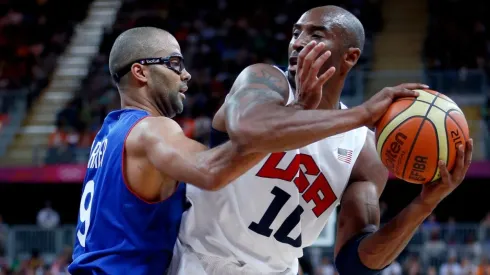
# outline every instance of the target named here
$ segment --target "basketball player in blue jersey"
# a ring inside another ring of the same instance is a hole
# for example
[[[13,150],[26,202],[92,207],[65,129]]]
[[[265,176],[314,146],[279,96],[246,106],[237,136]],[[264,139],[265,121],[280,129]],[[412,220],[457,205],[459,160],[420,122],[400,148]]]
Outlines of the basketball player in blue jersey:
[[[154,28],[145,27],[127,30],[117,38],[111,50],[109,61],[110,72],[117,84],[121,99],[121,109],[108,114],[92,145],[83,187],[72,263],[69,267],[70,274],[108,274],[155,275],[164,273],[170,261],[185,204],[185,186],[178,181],[184,181],[207,190],[219,189],[259,161],[261,157],[253,154],[245,155],[244,151],[251,150],[230,141],[211,149],[186,137],[180,126],[170,118],[183,110],[184,94],[191,76],[186,70],[178,42],[168,32]]]
[[[296,275],[298,271],[297,258],[302,256],[302,249],[312,244],[325,226],[329,215],[340,205],[335,248],[335,264],[340,275],[365,275],[378,274],[401,253],[418,227],[437,205],[461,183],[471,162],[473,144],[471,138],[466,144],[459,147],[454,170],[450,174],[444,163],[439,163],[441,177],[439,181],[424,186],[422,192],[390,222],[380,228],[379,198],[388,180],[388,172],[381,162],[376,151],[373,133],[364,126],[373,127],[397,96],[417,96],[409,90],[428,88],[420,84],[404,84],[384,89],[362,105],[348,109],[339,101],[347,74],[359,59],[365,39],[363,26],[356,17],[344,9],[333,6],[316,7],[304,13],[292,29],[293,34],[289,47],[289,66],[286,72],[266,64],[255,64],[243,70],[236,80],[223,106],[214,117],[212,134],[215,146],[231,138],[242,144],[253,143],[255,150],[279,152],[269,156],[221,190],[209,192],[188,186],[187,195],[193,206],[185,213],[170,274],[175,275],[273,274]]]

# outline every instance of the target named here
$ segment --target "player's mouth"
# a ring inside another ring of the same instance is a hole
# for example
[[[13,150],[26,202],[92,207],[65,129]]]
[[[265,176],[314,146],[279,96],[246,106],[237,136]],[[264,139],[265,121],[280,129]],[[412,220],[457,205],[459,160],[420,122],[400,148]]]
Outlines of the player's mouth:
[[[179,89],[179,93],[184,100],[185,98],[185,93],[188,89],[188,86],[183,86]]]
[[[297,68],[298,57],[296,56],[291,56],[289,59],[289,71],[292,72],[296,72]]]

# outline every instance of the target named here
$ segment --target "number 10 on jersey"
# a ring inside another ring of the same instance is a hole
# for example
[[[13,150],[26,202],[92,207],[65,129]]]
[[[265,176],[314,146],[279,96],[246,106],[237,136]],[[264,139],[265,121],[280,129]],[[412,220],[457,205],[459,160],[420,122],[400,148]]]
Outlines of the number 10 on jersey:
[[[330,185],[311,156],[304,154],[297,154],[285,170],[277,167],[280,162],[286,154],[285,152],[271,154],[257,174],[258,177],[278,179],[294,183],[302,195],[302,198],[307,202],[313,201],[314,205],[312,211],[316,217],[320,217],[337,199],[337,198]],[[263,236],[270,237],[273,231],[270,227],[280,212],[291,196],[276,185],[271,191],[274,198],[262,217],[259,222],[253,222],[249,225],[249,229]],[[282,243],[288,244],[294,247],[301,247],[302,244],[301,233],[295,240],[288,236],[291,232],[299,223],[301,219],[301,215],[304,211],[302,206],[298,205],[289,215],[279,227],[274,235],[275,239]],[[316,179],[310,184],[305,175],[316,176]],[[300,169],[300,164],[302,164],[305,170]]]

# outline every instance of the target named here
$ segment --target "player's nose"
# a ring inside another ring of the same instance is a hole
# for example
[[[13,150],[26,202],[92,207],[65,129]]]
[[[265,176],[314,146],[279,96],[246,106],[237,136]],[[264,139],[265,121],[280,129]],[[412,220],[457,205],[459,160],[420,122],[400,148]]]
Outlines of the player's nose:
[[[192,76],[191,75],[188,71],[184,69],[181,74],[181,80],[186,82],[191,80]]]
[[[299,53],[306,45],[307,44],[305,40],[299,38],[295,40],[293,44],[293,50],[294,50]]]

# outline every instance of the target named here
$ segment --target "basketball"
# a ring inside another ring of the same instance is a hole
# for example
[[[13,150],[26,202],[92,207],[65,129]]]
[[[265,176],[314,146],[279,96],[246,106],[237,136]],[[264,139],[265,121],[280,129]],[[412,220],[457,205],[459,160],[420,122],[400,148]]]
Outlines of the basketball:
[[[397,177],[411,183],[422,184],[434,181],[440,178],[438,163],[439,159],[446,162],[449,172],[454,168],[457,150],[460,145],[464,145],[469,138],[469,130],[465,116],[457,104],[448,97],[438,92],[430,90],[415,90],[419,92],[419,98],[400,98],[393,103],[376,126],[375,131],[377,151],[384,165]]]

